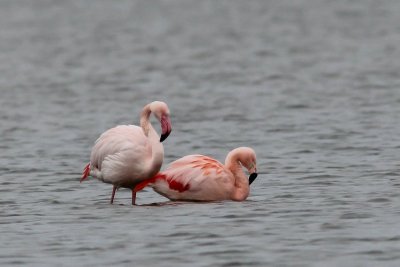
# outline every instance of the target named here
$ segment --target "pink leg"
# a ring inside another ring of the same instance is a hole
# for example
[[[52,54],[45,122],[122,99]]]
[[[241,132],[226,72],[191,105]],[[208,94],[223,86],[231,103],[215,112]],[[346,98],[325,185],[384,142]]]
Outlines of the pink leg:
[[[111,198],[110,204],[113,204],[115,193],[117,189],[117,188],[114,184]]]
[[[136,198],[136,191],[134,190],[132,190],[132,205],[137,205],[135,204]]]

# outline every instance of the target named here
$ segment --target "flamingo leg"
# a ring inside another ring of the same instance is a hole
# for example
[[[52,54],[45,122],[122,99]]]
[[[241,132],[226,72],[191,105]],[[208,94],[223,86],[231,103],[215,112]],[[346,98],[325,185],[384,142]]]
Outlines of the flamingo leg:
[[[112,194],[110,202],[110,204],[113,204],[114,199],[116,190],[117,190],[117,188],[114,184]]]
[[[133,188],[132,191],[132,205],[137,205],[135,204],[136,200],[136,192]]]

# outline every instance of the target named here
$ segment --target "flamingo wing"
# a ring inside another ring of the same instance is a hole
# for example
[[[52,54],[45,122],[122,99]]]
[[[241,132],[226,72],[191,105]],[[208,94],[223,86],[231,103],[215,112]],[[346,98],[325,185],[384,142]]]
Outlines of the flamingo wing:
[[[91,154],[91,158],[90,162],[91,168],[94,172],[94,176],[106,182],[114,183],[118,179],[128,179],[135,175],[140,176],[140,171],[143,167],[148,156],[151,152],[151,148],[141,128],[133,125],[121,125],[108,130],[101,135],[96,141]]]

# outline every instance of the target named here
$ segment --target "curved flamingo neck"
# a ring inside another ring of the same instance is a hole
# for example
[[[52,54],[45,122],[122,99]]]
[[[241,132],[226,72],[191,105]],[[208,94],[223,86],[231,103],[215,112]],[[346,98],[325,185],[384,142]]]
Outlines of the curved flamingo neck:
[[[247,198],[249,194],[249,183],[248,179],[243,171],[239,158],[238,151],[231,151],[227,156],[225,161],[225,165],[232,173],[235,179],[235,189],[231,196],[232,200],[242,201],[243,200]]]
[[[148,168],[149,172],[148,171],[147,177],[150,178],[157,174],[161,168],[163,162],[164,156],[164,151],[162,143],[160,142],[160,138],[157,133],[151,125],[150,126],[149,136],[148,138],[151,145],[151,149],[152,153],[151,155],[151,159],[149,162]]]
[[[160,169],[163,162],[164,155],[164,151],[162,143],[160,142],[160,138],[159,136],[153,127],[150,121],[150,117],[152,110],[151,112],[150,103],[143,108],[141,113],[140,120],[140,125],[151,146],[151,159],[149,159],[146,169],[147,171],[146,176],[150,178],[156,174]]]

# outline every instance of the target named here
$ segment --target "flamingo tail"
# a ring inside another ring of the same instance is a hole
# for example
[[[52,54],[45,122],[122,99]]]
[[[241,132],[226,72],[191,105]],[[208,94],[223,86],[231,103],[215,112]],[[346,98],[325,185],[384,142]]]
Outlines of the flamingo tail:
[[[85,167],[83,171],[82,176],[80,180],[81,183],[83,181],[89,176],[90,172],[90,163],[88,163]]]

